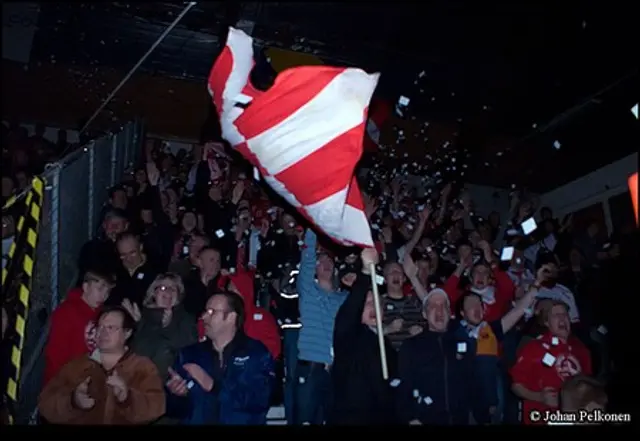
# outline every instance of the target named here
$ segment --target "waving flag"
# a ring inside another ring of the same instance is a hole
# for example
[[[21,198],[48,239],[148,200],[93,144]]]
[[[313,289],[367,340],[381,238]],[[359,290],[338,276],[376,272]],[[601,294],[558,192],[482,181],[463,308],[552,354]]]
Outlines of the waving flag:
[[[362,196],[353,174],[355,166],[361,155],[368,105],[378,81],[379,74],[368,74],[360,69],[319,66],[307,66],[288,69],[279,74],[273,86],[267,92],[257,91],[248,80],[254,64],[252,38],[231,27],[226,46],[214,64],[208,82],[209,92],[220,115],[222,136],[260,171],[264,179],[273,189],[334,240],[345,245],[373,246],[370,227],[364,211]]]

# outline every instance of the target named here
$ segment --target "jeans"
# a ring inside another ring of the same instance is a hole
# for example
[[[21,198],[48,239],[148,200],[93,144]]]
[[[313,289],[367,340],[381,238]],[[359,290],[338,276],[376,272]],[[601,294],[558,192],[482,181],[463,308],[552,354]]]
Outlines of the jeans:
[[[308,364],[304,362],[298,362],[296,370],[297,383],[295,387],[296,388],[295,423],[299,425],[319,425],[323,424],[328,413],[329,409],[332,387],[330,374],[323,364],[317,363]]]
[[[285,379],[284,390],[284,398],[285,414],[288,425],[294,425],[295,393],[295,389],[297,380],[296,373],[296,369],[298,354],[297,344],[298,344],[299,329],[283,329],[283,344],[284,372]]]

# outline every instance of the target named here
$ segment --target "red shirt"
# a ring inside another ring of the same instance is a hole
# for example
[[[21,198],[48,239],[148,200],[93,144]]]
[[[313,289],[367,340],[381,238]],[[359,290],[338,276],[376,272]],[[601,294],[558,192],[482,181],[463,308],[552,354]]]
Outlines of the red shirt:
[[[485,303],[485,309],[484,320],[491,322],[499,320],[511,309],[515,291],[515,286],[508,274],[495,267],[493,269],[495,296],[495,301],[490,304]],[[449,296],[451,307],[451,313],[455,315],[455,308],[458,300],[464,292],[458,288],[460,278],[454,274],[449,277],[445,283],[443,289]]]
[[[591,364],[591,359],[588,349],[577,339],[571,336],[566,343],[557,338],[555,346],[553,336],[548,332],[523,346],[519,352],[517,360],[510,372],[514,384],[519,384],[534,392],[539,392],[546,388],[551,388],[559,393],[562,385],[566,379],[579,374],[591,375],[592,371]],[[523,400],[523,421],[527,424],[533,424],[529,417],[531,410],[545,411],[550,410],[556,410],[538,402]],[[553,363],[550,367],[542,361],[547,353],[554,358],[546,357]]]

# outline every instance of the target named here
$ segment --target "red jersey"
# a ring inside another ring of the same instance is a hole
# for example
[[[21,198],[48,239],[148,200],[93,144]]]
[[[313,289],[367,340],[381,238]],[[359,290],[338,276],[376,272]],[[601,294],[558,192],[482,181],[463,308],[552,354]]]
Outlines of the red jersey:
[[[520,350],[515,364],[510,371],[514,384],[520,384],[534,392],[539,392],[546,388],[550,388],[559,393],[562,385],[566,379],[579,374],[591,375],[592,371],[591,364],[591,358],[588,350],[578,339],[571,336],[566,343],[552,336],[549,331],[523,346]],[[533,424],[529,417],[532,410],[537,410],[543,412],[547,410],[556,410],[538,402],[527,400],[523,400],[523,421],[527,424]]]
[[[485,302],[485,309],[484,320],[488,322],[499,320],[511,309],[515,291],[515,286],[508,274],[496,267],[493,267],[493,275],[495,282],[493,287],[494,291],[494,298],[491,303]],[[455,309],[458,299],[463,296],[463,291],[458,288],[460,278],[454,274],[449,277],[445,283],[443,289],[449,296],[451,307],[451,313],[455,315]]]

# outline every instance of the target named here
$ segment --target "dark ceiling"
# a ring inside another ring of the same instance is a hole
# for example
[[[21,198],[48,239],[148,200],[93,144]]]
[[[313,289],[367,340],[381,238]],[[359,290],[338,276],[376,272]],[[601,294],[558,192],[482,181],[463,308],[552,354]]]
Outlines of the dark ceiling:
[[[441,0],[421,2],[341,2],[287,3],[199,2],[141,66],[144,72],[201,82],[206,78],[227,26],[241,18],[256,21],[253,35],[258,45],[279,47],[316,54],[329,64],[355,66],[382,73],[378,94],[394,102],[402,95],[411,96],[411,112],[417,119],[461,123],[459,143],[471,151],[475,181],[505,186],[514,181],[535,191],[545,191],[638,149],[638,124],[629,110],[638,99],[638,75],[634,44],[637,38],[637,23],[634,13],[617,3],[610,11],[602,2],[586,1],[563,6],[556,2],[490,2]],[[117,67],[128,71],[184,7],[185,3],[43,3],[31,59],[67,64]],[[421,70],[426,74],[419,85],[413,84]],[[552,147],[557,139],[562,148]]]

